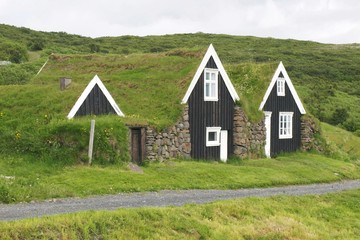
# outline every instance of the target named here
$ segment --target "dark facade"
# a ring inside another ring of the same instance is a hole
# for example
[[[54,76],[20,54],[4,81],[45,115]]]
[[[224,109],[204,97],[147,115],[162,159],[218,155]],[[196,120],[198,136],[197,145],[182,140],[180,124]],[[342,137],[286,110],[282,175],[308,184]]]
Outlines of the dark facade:
[[[301,140],[301,114],[297,104],[290,90],[287,82],[285,82],[285,96],[277,96],[277,87],[275,83],[270,94],[267,99],[263,108],[263,111],[272,112],[271,116],[270,147],[270,156],[272,157],[282,152],[290,152],[295,151],[300,148]],[[293,112],[292,125],[292,138],[286,139],[279,139],[279,112]],[[280,73],[280,77],[283,77],[282,73]]]
[[[87,86],[70,111],[67,117],[68,119],[72,119],[72,118],[77,116],[92,115],[117,114],[119,116],[124,116],[124,115],[100,79],[96,74]]]
[[[221,130],[228,130],[228,154],[233,153],[233,127],[234,105],[235,104],[223,80],[223,76],[219,73],[218,78],[218,101],[204,101],[204,70],[198,80],[188,100],[190,133],[192,147],[191,150],[191,157],[197,159],[219,159],[220,155],[220,146],[206,146],[206,127],[221,127]],[[214,60],[211,56],[205,67],[207,68],[218,69]]]
[[[114,109],[111,105],[106,97],[97,84],[96,84],[86,98],[74,116],[95,115],[114,114],[116,113]]]

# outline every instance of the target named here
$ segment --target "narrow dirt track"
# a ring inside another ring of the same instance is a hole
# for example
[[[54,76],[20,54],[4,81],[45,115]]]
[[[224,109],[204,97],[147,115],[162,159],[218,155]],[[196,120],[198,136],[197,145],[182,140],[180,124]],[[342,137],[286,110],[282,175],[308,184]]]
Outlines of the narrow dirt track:
[[[220,200],[241,198],[254,196],[257,197],[266,197],[278,195],[285,195],[296,196],[305,195],[322,194],[360,188],[360,179],[358,180],[353,180],[322,184],[300,185],[287,186],[283,187],[261,188],[230,190],[167,190],[156,192],[130,193],[123,193],[115,195],[106,195],[83,198],[72,198],[48,200],[34,203],[7,204],[0,204],[0,221],[8,221],[29,218],[91,210],[114,210],[120,208],[154,207],[179,206],[186,204],[193,203],[200,204]]]

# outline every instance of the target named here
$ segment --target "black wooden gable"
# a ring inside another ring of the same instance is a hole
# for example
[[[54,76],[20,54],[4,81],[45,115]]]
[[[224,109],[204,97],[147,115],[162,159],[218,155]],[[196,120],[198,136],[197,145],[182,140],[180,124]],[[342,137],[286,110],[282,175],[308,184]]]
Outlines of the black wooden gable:
[[[287,83],[285,81],[285,96],[277,96],[277,88],[276,83],[273,87],[268,98],[267,99],[265,104],[263,108],[263,111],[277,111],[289,112],[297,110],[300,112],[296,102],[291,92]]]
[[[82,104],[74,116],[94,115],[115,114],[117,114],[115,110],[112,106],[109,101],[99,87],[97,83],[95,85]]]
[[[190,84],[190,85],[182,101],[183,104],[187,103],[189,98],[193,91],[197,82],[204,79],[203,75],[204,71],[205,68],[209,68],[216,69],[219,71],[219,75],[221,75],[221,78],[219,78],[219,82],[221,81],[225,83],[227,89],[231,96],[233,101],[239,100],[239,97],[226,72],[214,48],[211,43],[208,49]]]
[[[273,105],[279,105],[281,101],[283,108],[290,110],[290,107],[293,111],[296,107],[300,112],[301,114],[305,114],[306,112],[296,91],[290,79],[282,62],[280,62],[279,66],[275,72],[273,77],[262,101],[259,109],[265,111],[269,111],[265,109],[265,105],[267,109]],[[285,79],[285,96],[277,96],[277,86],[276,82],[279,77]],[[294,102],[289,99],[291,98]],[[295,103],[295,106],[292,105]]]
[[[218,68],[212,56],[211,56],[206,65],[206,68],[218,69]],[[220,72],[219,77],[221,74]],[[203,77],[202,79],[204,79]]]
[[[90,82],[85,89],[69,113],[67,117],[70,119],[74,117],[74,116],[95,115],[112,114],[116,114],[120,116],[124,116],[120,109],[98,76],[96,75]]]

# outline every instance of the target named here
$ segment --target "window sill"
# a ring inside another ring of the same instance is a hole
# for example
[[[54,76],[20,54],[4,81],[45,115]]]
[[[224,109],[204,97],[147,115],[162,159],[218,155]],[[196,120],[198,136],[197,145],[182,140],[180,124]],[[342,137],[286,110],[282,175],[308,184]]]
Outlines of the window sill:
[[[218,98],[204,98],[204,101],[218,101]]]
[[[292,139],[293,138],[292,135],[290,136],[279,136],[279,139]]]
[[[206,146],[207,147],[220,146],[220,143],[216,142],[214,143],[207,143]]]

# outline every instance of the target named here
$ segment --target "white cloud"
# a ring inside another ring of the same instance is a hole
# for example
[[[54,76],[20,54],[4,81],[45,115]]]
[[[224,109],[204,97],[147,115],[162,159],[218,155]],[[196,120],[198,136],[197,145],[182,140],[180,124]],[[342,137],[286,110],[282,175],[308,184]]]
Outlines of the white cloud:
[[[23,26],[42,31],[63,31],[92,37],[128,35],[146,35],[197,32],[223,33],[239,35],[249,35],[280,38],[290,38],[325,42],[342,43],[360,42],[360,19],[358,15],[360,8],[360,0],[300,0],[296,1],[280,0],[200,0],[196,1],[190,0],[154,0],[150,1],[142,0],[104,0],[100,1],[88,0],[55,0],[51,1],[43,0],[28,1],[24,0],[0,0],[0,23]]]

